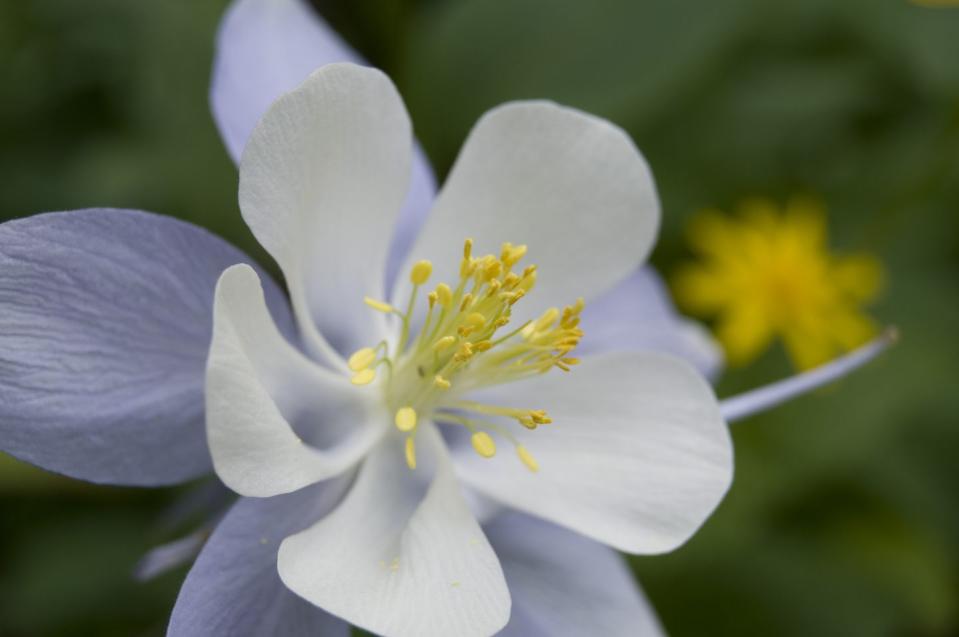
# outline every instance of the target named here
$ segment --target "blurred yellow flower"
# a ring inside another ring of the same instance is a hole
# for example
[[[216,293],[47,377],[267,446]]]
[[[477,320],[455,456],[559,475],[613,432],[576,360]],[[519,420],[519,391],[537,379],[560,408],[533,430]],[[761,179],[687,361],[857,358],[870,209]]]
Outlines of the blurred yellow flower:
[[[782,210],[772,202],[756,199],[742,203],[735,217],[711,209],[698,213],[688,228],[689,243],[699,259],[681,268],[672,281],[677,302],[690,313],[715,319],[715,333],[724,347],[730,366],[746,365],[764,352],[779,336],[795,366],[803,370],[824,363],[840,353],[863,344],[877,332],[877,326],[860,308],[877,297],[882,285],[882,266],[873,256],[865,254],[841,256],[830,253],[827,243],[826,215],[823,207],[812,200],[795,198]]]

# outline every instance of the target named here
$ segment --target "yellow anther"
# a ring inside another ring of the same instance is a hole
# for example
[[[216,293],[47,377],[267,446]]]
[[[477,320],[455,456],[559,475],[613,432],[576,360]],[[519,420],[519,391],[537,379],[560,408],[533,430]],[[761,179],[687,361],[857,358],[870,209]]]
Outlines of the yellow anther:
[[[510,267],[522,259],[525,255],[527,251],[527,246],[525,245],[514,246],[510,243],[503,243],[500,257],[502,261],[507,267]]]
[[[533,419],[527,416],[522,416],[517,419],[520,424],[526,428],[531,430],[535,430],[538,426],[533,420]]]
[[[450,381],[444,378],[440,375],[436,375],[434,378],[434,386],[440,389],[444,390],[448,390],[451,386]]]
[[[503,280],[502,284],[505,288],[510,289],[516,285],[520,282],[520,277],[516,273],[510,272]]]
[[[417,422],[417,412],[411,407],[407,406],[401,408],[396,411],[394,421],[397,428],[403,432],[409,432],[416,428]]]
[[[563,358],[560,362],[570,366],[576,365],[580,363],[580,359],[572,357],[566,357],[568,358]]]
[[[429,309],[433,309],[438,299],[437,293],[435,291],[431,291],[427,296],[428,299]]]
[[[555,308],[550,308],[545,311],[535,323],[535,331],[541,332],[550,328],[559,316],[559,311]]]
[[[481,326],[486,323],[486,318],[483,314],[478,312],[475,312],[470,314],[464,319],[464,323],[471,326],[477,327]]]
[[[516,288],[525,292],[529,292],[535,285],[537,275],[536,274],[535,266],[529,266],[524,273],[522,278]]]
[[[470,293],[467,293],[463,298],[460,307],[460,311],[464,311],[472,305],[474,296]]]
[[[520,300],[526,294],[523,290],[519,288],[511,292],[505,292],[500,294],[499,297],[502,300],[506,302],[511,306]]]
[[[509,318],[504,316],[495,320],[493,324],[495,328],[499,328],[504,326],[509,323]]]
[[[476,267],[476,261],[471,258],[473,243],[472,239],[466,239],[464,243],[463,256],[460,269],[460,275],[464,278],[472,275]]]
[[[473,447],[477,454],[485,458],[490,458],[494,456],[496,452],[496,446],[494,441],[490,435],[483,431],[479,431],[472,434],[471,441]]]
[[[415,443],[413,437],[411,436],[406,438],[405,445],[405,458],[409,469],[414,470],[416,469],[416,460]]]
[[[517,455],[524,465],[531,471],[535,473],[539,470],[539,465],[533,456],[528,452],[524,446],[518,445],[516,448]]]
[[[374,299],[370,297],[364,297],[365,304],[375,310],[385,313],[391,313],[396,311],[394,307],[387,303]]]
[[[507,303],[511,306],[518,302],[525,294],[522,290],[518,289],[510,292],[504,292],[499,294],[499,299]]]
[[[435,292],[440,305],[447,308],[450,306],[452,299],[452,292],[449,286],[443,282],[437,285]]]
[[[422,285],[428,280],[432,273],[433,266],[429,260],[422,260],[415,263],[411,269],[410,278],[411,282],[416,285]]]
[[[544,410],[534,410],[529,412],[529,416],[538,424],[548,424],[552,422],[552,421]]]
[[[460,362],[466,361],[473,356],[474,352],[472,346],[469,342],[463,342],[460,346],[457,353],[455,354],[454,359]]]
[[[510,256],[510,262],[514,264],[520,260],[526,255],[528,248],[524,243],[518,246],[514,246]]]
[[[367,368],[358,372],[351,377],[352,384],[359,386],[366,385],[372,382],[377,374],[373,368]]]
[[[348,362],[349,369],[355,372],[359,372],[369,367],[376,360],[376,351],[372,348],[367,347],[358,350],[349,357]]]
[[[456,338],[452,336],[444,336],[436,341],[433,346],[434,351],[439,352],[445,350],[456,342]]]
[[[483,352],[487,351],[493,347],[491,340],[484,340],[473,343],[474,349],[478,352]]]
[[[488,281],[496,278],[502,273],[503,265],[501,262],[491,255],[487,255],[484,259],[482,274],[483,281]]]
[[[470,325],[464,325],[457,328],[457,333],[462,337],[468,337],[476,328]]]

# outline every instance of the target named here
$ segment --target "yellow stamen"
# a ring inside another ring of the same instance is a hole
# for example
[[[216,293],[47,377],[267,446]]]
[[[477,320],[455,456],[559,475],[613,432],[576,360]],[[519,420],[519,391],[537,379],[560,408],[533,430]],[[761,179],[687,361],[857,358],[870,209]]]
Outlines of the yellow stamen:
[[[454,360],[461,362],[466,361],[474,355],[474,351],[471,343],[467,342],[462,342],[457,352],[454,356]]]
[[[496,446],[491,436],[487,433],[483,431],[477,431],[471,435],[471,442],[476,453],[485,458],[490,458],[494,456],[496,452]]]
[[[555,308],[548,308],[534,324],[534,331],[541,332],[549,329],[559,316],[559,311]]]
[[[482,276],[482,280],[487,282],[492,280],[499,276],[503,269],[503,265],[500,261],[489,255],[486,260],[483,266]]]
[[[478,352],[482,352],[487,351],[493,347],[493,343],[489,340],[485,340],[479,341],[473,344],[474,349]]]
[[[460,269],[460,275],[464,278],[470,276],[473,272],[476,266],[475,261],[471,258],[473,242],[472,239],[466,239],[464,243],[463,256]]]
[[[364,303],[373,309],[380,312],[387,313],[391,313],[397,311],[393,306],[387,303],[374,299],[370,297],[364,297]]]
[[[487,254],[474,258],[472,240],[465,240],[459,280],[448,284],[439,281],[427,295],[428,310],[422,320],[414,322],[419,290],[431,277],[434,269],[429,261],[417,261],[408,273],[413,286],[403,313],[393,305],[367,297],[364,302],[377,311],[395,314],[402,319],[402,333],[395,347],[384,347],[386,340],[377,346],[356,351],[348,360],[355,385],[372,383],[381,363],[389,370],[382,387],[387,404],[392,408],[396,429],[405,434],[405,454],[408,467],[416,469],[415,436],[420,414],[430,414],[429,419],[446,424],[460,424],[468,429],[475,452],[486,459],[495,456],[497,443],[492,436],[500,436],[514,445],[521,461],[530,471],[538,471],[538,463],[508,430],[516,423],[532,431],[552,421],[545,411],[501,406],[462,400],[459,394],[533,377],[556,367],[566,372],[580,361],[570,354],[583,336],[579,315],[584,306],[581,299],[561,309],[549,308],[537,318],[507,330],[498,330],[511,323],[513,307],[533,288],[537,273],[535,265],[513,272],[527,252],[526,246],[504,243],[499,255]],[[457,414],[464,410],[479,415],[480,419]],[[410,329],[419,325],[421,331],[411,339]]]
[[[410,470],[415,470],[417,465],[416,460],[415,443],[413,437],[410,436],[406,438],[405,445],[405,459]]]
[[[357,372],[364,370],[372,364],[376,358],[376,351],[372,348],[366,347],[356,351],[348,360],[348,366],[352,371]]]
[[[427,260],[421,260],[414,264],[411,270],[410,279],[413,284],[418,285],[424,284],[429,278],[431,276],[433,267],[431,262]]]
[[[376,375],[375,369],[367,368],[358,372],[351,377],[352,384],[359,386],[366,385],[372,382]]]
[[[525,256],[527,249],[526,245],[513,246],[511,243],[504,243],[502,246],[500,259],[507,268],[511,267]]]
[[[435,290],[440,305],[446,308],[450,306],[452,299],[452,292],[449,286],[444,283],[440,283]]]
[[[531,266],[525,270],[522,278],[518,284],[518,290],[521,290],[527,293],[534,287],[537,276],[535,266]]]
[[[533,410],[529,412],[530,417],[538,424],[548,424],[552,422],[552,421],[544,410]]]
[[[538,472],[539,468],[538,462],[535,459],[524,446],[518,445],[516,448],[517,455],[525,466],[532,472]]]
[[[417,422],[417,413],[413,408],[407,406],[397,410],[394,420],[396,427],[403,432],[409,432],[416,428]]]
[[[456,338],[453,336],[444,336],[436,341],[433,346],[433,351],[440,352],[446,349],[452,345],[456,342]]]
[[[471,326],[476,327],[481,326],[486,323],[486,318],[483,314],[478,312],[474,312],[466,316],[464,323]]]

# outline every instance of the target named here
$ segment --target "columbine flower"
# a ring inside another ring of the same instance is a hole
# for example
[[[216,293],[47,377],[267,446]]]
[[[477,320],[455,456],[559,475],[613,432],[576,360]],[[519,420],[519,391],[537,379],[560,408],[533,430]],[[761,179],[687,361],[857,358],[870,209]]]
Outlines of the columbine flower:
[[[358,626],[388,635],[490,635],[507,625],[511,601],[501,566],[459,485],[499,503],[551,521],[623,550],[650,554],[670,550],[686,540],[717,504],[732,478],[729,436],[708,383],[681,360],[654,353],[615,353],[576,359],[584,305],[636,269],[651,245],[658,222],[658,204],[646,164],[625,134],[604,121],[547,102],[515,103],[495,109],[476,125],[431,212],[391,304],[382,300],[389,232],[406,190],[411,151],[409,119],[391,82],[380,72],[351,65],[329,65],[275,103],[254,130],[240,164],[240,203],[244,219],[284,272],[305,353],[290,345],[272,323],[254,270],[244,264],[227,270],[218,283],[206,384],[208,438],[216,472],[226,485],[247,497],[279,496],[337,476],[358,465],[354,482],[327,516],[287,510],[301,530],[291,534],[283,517],[264,537],[279,544],[278,569],[283,582],[301,597]]]
[[[178,483],[209,471],[210,460],[203,429],[203,370],[211,336],[213,287],[224,268],[249,258],[196,226],[143,212],[102,209],[38,215],[0,226],[0,446],[19,458],[77,478],[116,484],[157,485]],[[277,577],[277,541],[306,528],[338,503],[350,482],[347,476],[271,498],[240,498],[207,541],[203,531],[150,552],[144,572],[162,570],[202,552],[183,586],[168,633],[172,635],[349,634],[349,626],[290,592]],[[470,492],[508,585],[512,603],[511,621],[502,634],[659,634],[658,622],[617,554],[600,543],[541,520],[499,508]],[[358,60],[301,0],[237,0],[230,9],[221,28],[212,95],[216,120],[230,153],[237,159],[256,121],[277,95],[296,86],[312,68],[337,60]],[[708,374],[719,363],[709,341],[695,325],[678,318],[655,274],[645,267],[584,309],[580,328],[587,334],[578,350],[660,350],[680,354]],[[728,422],[770,407],[849,372],[884,349],[885,339],[820,369],[723,401],[720,409]],[[397,222],[387,269],[391,281],[434,196],[431,172],[421,153],[414,152],[411,188]],[[258,273],[271,319],[289,344],[300,344],[286,299],[269,276]],[[420,467],[410,472],[403,456],[389,455],[403,475],[433,475],[432,454],[419,454]],[[387,569],[408,576],[410,564],[383,560]],[[498,453],[489,463],[511,460],[513,468],[528,471],[509,454]],[[549,435],[552,423],[533,435]],[[537,448],[546,473],[546,456]]]
[[[754,200],[744,203],[736,217],[727,217],[716,211],[701,212],[689,226],[689,240],[701,261],[680,270],[674,280],[674,291],[681,306],[698,315],[717,318],[716,332],[731,365],[744,365],[758,356],[779,336],[798,369],[807,369],[826,362],[838,354],[862,345],[878,332],[874,323],[860,308],[877,297],[881,283],[881,267],[873,256],[862,254],[838,256],[828,252],[824,211],[814,203],[797,197],[781,213],[770,201]]]

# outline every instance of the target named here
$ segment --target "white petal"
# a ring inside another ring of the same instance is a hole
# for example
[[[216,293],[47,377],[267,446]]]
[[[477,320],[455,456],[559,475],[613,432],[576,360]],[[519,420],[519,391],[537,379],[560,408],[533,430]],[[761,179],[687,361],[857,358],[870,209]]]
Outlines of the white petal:
[[[428,158],[420,146],[416,144],[414,148],[410,186],[405,203],[396,221],[388,257],[385,284],[389,295],[393,288],[401,267],[408,257],[414,241],[427,218],[436,193],[436,180]]]
[[[216,474],[233,490],[243,495],[262,497],[286,493],[339,474],[357,462],[383,434],[387,420],[367,393],[350,385],[347,380],[312,363],[283,340],[268,314],[257,274],[247,265],[236,265],[225,271],[218,283],[215,297],[213,339],[207,365],[206,388],[207,434]]]
[[[210,92],[212,111],[222,138],[232,158],[238,163],[249,136],[258,121],[276,99],[297,87],[314,70],[324,65],[339,62],[365,63],[361,56],[340,37],[305,0],[234,0],[221,21],[217,39],[217,48]],[[434,176],[425,153],[417,145],[413,159],[412,179],[405,203],[397,221],[390,250],[386,285],[391,284],[430,208],[436,189]]]
[[[470,485],[512,507],[538,515],[629,553],[658,553],[672,550],[688,539],[716,507],[732,479],[732,446],[711,388],[695,370],[679,359],[652,352],[604,355],[586,358],[568,374],[552,372],[532,380],[503,386],[496,396],[483,396],[513,407],[547,410],[554,422],[531,432],[513,423],[508,425],[541,466],[538,474],[527,471],[503,441],[501,452],[491,459],[482,459],[465,447],[457,448],[455,458],[460,474]]]
[[[331,363],[343,365],[312,327],[315,323],[323,337],[342,354],[377,343],[385,334],[384,320],[364,305],[364,295],[382,298],[385,267],[391,230],[409,187],[412,135],[408,116],[392,82],[379,70],[347,64],[330,64],[313,73],[300,87],[277,100],[256,126],[245,149],[240,168],[240,205],[244,218],[259,241],[283,269],[300,326],[307,331],[314,351]]]
[[[361,58],[317,14],[307,0],[235,0],[223,16],[217,38],[217,52],[210,93],[211,104],[214,117],[231,157],[238,162],[246,142],[259,119],[277,97],[293,89],[318,67],[333,62],[361,62]]]
[[[722,366],[723,358],[721,348],[700,324],[682,317],[674,308],[667,289],[657,272],[650,266],[644,266],[601,297],[593,300],[583,311],[581,327],[586,334],[576,352],[580,355],[611,351],[658,351],[672,354],[685,359],[708,378],[715,378]]]
[[[469,136],[410,257],[431,259],[437,269],[436,280],[455,280],[464,238],[475,240],[474,253],[499,253],[500,243],[528,244],[527,262],[539,265],[540,273],[530,304],[539,307],[568,304],[580,295],[588,299],[607,290],[637,268],[651,248],[658,227],[659,203],[647,164],[626,133],[605,120],[548,102],[519,102],[498,107],[481,118]]]
[[[414,473],[406,467],[398,437],[379,446],[365,462],[350,493],[338,508],[311,528],[286,539],[281,546],[278,560],[280,577],[290,589],[325,610],[367,630],[396,637],[488,636],[505,626],[509,615],[509,595],[498,560],[463,499],[438,432],[427,423],[416,436],[419,465]],[[431,483],[422,497],[424,486],[415,480],[433,470]]]
[[[601,635],[605,637],[650,637],[664,634],[656,616],[621,556],[608,547],[544,521],[510,511],[483,527],[502,564],[513,601],[513,608],[510,622],[499,637],[580,637],[586,635]]]

